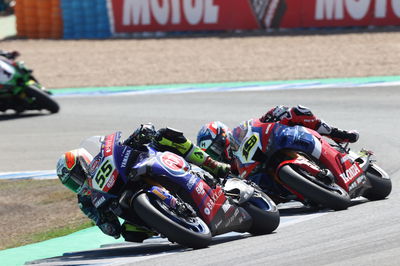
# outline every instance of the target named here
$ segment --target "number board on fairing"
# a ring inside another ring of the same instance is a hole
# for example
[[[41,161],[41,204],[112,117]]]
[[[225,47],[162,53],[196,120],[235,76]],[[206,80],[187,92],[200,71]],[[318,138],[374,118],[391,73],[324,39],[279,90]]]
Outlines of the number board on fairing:
[[[113,175],[115,168],[113,163],[111,159],[105,159],[101,164],[98,168],[98,169],[93,179],[93,187],[96,189],[101,189],[101,191],[104,187],[113,176]]]
[[[260,143],[260,139],[258,133],[249,132],[252,134],[248,134],[248,135],[244,140],[244,141],[241,145],[238,152],[237,151],[236,155],[242,163],[250,163],[254,162],[253,157],[257,149],[261,145]]]

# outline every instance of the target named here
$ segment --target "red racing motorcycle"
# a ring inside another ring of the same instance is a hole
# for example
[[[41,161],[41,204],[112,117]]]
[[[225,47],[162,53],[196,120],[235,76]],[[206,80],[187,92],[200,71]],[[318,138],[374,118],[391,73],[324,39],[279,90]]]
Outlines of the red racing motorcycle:
[[[233,129],[233,136],[232,147],[236,164],[241,178],[249,179],[258,184],[272,198],[277,202],[286,202],[292,200],[297,200],[308,206],[325,207],[337,210],[347,209],[350,205],[352,199],[362,196],[370,200],[378,200],[386,198],[390,194],[392,187],[390,177],[383,169],[378,166],[372,158],[373,152],[364,149],[357,153],[351,151],[347,144],[343,145],[339,143],[330,143],[316,131],[300,126],[291,127],[274,122],[270,123],[263,123],[256,119],[252,119]]]

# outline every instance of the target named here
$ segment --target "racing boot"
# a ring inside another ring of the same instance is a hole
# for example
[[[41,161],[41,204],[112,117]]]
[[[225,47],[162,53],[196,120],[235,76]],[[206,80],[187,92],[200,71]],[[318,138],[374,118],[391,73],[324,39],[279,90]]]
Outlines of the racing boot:
[[[331,133],[330,131],[329,137],[333,139],[335,141],[341,143],[352,143],[356,142],[359,138],[359,133],[356,131],[355,130],[347,131],[336,128],[332,128]]]
[[[156,235],[155,233],[149,230],[142,226],[130,223],[129,223],[125,221],[122,226],[121,235],[123,236],[126,241],[133,242],[138,242],[140,243],[144,241],[144,240]]]

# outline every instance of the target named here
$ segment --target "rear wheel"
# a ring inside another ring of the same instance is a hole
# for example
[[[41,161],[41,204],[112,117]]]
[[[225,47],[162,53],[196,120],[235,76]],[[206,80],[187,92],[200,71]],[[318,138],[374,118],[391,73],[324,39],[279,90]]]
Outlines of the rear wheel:
[[[49,94],[48,94],[44,91],[32,85],[30,85],[26,88],[25,92],[28,97],[28,98],[33,102],[29,103],[29,109],[37,109],[39,110],[44,109],[49,111],[52,113],[56,113],[59,111],[59,107],[58,103],[51,98]]]
[[[392,184],[390,179],[388,175],[385,171],[375,164],[370,164],[366,171],[366,176],[369,182],[370,182],[371,188],[367,189],[363,196],[368,199],[371,200],[380,200],[386,198],[391,192],[392,188]]]
[[[210,243],[212,238],[210,230],[203,220],[198,217],[184,217],[178,214],[167,206],[160,199],[150,196],[145,193],[142,193],[135,198],[133,202],[134,210],[147,225],[168,238],[172,242],[176,242],[187,247],[198,248],[202,248],[207,247]]]
[[[329,184],[313,182],[305,176],[303,176],[304,174],[294,168],[290,165],[284,165],[279,171],[279,176],[282,182],[288,186],[302,195],[307,199],[314,203],[336,210],[342,210],[346,209],[350,206],[351,202],[350,198],[347,192],[335,183]]]
[[[251,215],[253,222],[249,232],[254,235],[268,234],[273,232],[279,226],[280,222],[280,216],[279,211],[275,203],[263,192],[259,191],[257,196],[253,197],[247,202],[241,206]]]

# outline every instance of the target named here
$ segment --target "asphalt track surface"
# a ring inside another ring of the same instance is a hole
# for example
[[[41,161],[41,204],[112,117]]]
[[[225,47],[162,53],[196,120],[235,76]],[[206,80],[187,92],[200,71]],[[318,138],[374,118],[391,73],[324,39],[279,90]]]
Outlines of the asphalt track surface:
[[[271,235],[252,237],[247,235],[216,238],[208,249],[190,250],[164,242],[151,243],[139,245],[123,244],[96,250],[79,252],[48,260],[36,261],[37,265],[127,265],[133,262],[137,265],[340,265],[397,265],[400,252],[400,209],[399,182],[400,156],[399,117],[400,87],[369,88],[352,88],[246,92],[121,95],[74,97],[57,97],[61,107],[61,113],[53,115],[30,113],[20,117],[9,114],[1,115],[2,147],[0,172],[54,169],[57,159],[63,152],[78,146],[81,140],[92,135],[107,134],[120,129],[126,137],[138,124],[152,121],[157,128],[169,126],[183,130],[189,138],[194,139],[200,125],[212,120],[220,120],[231,126],[249,118],[256,117],[277,104],[293,105],[300,104],[310,107],[315,114],[332,124],[342,128],[359,130],[361,137],[358,143],[351,146],[356,150],[364,147],[374,151],[379,164],[390,174],[393,184],[392,194],[386,200],[371,202],[359,199],[348,210],[335,212],[325,211],[317,214],[300,208],[281,210],[284,217],[296,216],[311,217],[302,221],[280,227]]]

